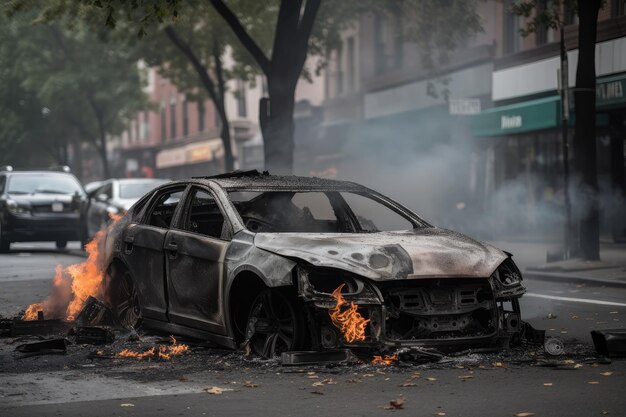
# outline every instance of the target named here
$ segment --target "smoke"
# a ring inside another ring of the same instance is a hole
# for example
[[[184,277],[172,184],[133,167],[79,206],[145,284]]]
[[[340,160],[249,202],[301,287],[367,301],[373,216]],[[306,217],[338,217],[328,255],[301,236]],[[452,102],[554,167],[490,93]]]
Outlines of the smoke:
[[[393,198],[417,213],[433,225],[455,230],[481,240],[507,239],[512,240],[538,239],[549,242],[561,242],[564,235],[565,213],[562,166],[557,155],[507,154],[506,160],[495,161],[496,156],[491,146],[472,136],[467,119],[451,116],[441,111],[429,113],[428,120],[407,118],[390,122],[370,121],[364,122],[365,126],[353,127],[333,139],[342,144],[330,166],[318,166],[319,171],[326,171],[339,179],[353,181],[363,184]],[[611,230],[623,215],[624,197],[612,190],[608,181],[600,181],[599,205],[605,231]],[[590,193],[583,190],[577,177],[570,179],[570,197],[574,224],[592,208]],[[496,163],[506,171],[508,163],[518,165],[510,177],[496,172]],[[507,138],[498,138],[504,145]]]

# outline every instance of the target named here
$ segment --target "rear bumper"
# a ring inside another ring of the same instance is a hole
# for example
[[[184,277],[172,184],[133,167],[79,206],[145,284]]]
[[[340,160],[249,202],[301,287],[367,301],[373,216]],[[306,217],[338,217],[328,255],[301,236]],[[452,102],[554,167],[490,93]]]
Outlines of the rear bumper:
[[[82,236],[82,223],[80,215],[76,213],[52,215],[25,216],[7,215],[3,221],[2,238],[11,242],[46,241],[81,240]]]

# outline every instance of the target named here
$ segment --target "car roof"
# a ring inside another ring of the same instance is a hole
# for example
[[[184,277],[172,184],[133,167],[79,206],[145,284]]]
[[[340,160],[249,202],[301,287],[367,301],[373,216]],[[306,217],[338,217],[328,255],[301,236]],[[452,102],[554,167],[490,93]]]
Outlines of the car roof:
[[[162,183],[169,182],[169,180],[168,179],[156,178],[123,178],[119,179],[112,179],[112,181],[116,181],[120,183],[120,184],[141,183]]]
[[[295,191],[302,190],[327,190],[340,191],[368,192],[372,191],[363,186],[352,182],[320,178],[316,177],[309,177],[290,175],[271,175],[266,172],[260,173],[254,169],[253,171],[237,172],[209,177],[194,177],[191,181],[202,183],[214,183],[227,190],[291,190]]]

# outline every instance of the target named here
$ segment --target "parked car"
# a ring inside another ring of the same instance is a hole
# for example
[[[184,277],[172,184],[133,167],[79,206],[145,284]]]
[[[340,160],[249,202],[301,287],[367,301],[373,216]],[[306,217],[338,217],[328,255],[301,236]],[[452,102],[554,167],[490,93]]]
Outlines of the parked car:
[[[89,203],[86,218],[86,227],[88,236],[93,237],[97,231],[105,227],[112,215],[123,215],[137,200],[156,187],[169,181],[166,179],[154,179],[136,178],[134,179],[111,179],[99,182],[98,187],[93,187],[89,195]]]
[[[68,241],[75,240],[83,241],[85,237],[83,226],[83,219],[86,202],[86,195],[81,185],[74,175],[67,172],[45,171],[13,171],[11,167],[4,167],[0,174],[0,252],[9,252],[11,242],[36,241],[54,241],[57,248],[62,249],[66,247]]]
[[[308,349],[365,348],[382,352],[400,348],[430,348],[453,350],[477,347],[500,347],[519,340],[523,330],[518,299],[525,292],[520,272],[508,253],[462,235],[433,226],[397,202],[363,186],[350,182],[291,176],[272,176],[254,171],[174,182],[158,187],[135,204],[107,236],[105,259],[109,259],[106,281],[108,303],[120,321],[130,328],[142,324],[175,333],[202,337],[231,348],[247,345],[257,354],[268,358],[289,350]],[[346,314],[358,313],[361,334],[356,337],[343,327]],[[330,316],[339,311],[344,317]]]

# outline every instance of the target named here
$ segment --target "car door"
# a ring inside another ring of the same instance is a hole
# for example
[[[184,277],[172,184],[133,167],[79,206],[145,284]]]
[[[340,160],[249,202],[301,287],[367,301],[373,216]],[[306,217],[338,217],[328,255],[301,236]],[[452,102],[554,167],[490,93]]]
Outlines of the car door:
[[[232,227],[224,215],[224,211],[210,190],[194,185],[187,195],[184,207],[180,212],[179,221],[166,236],[165,245],[167,272],[167,287],[169,303],[169,316],[171,322],[224,335],[223,289],[224,271],[224,258],[230,242]]]
[[[167,302],[165,290],[165,265],[164,242],[173,219],[177,212],[180,200],[186,188],[186,185],[178,185],[159,190],[150,201],[140,222],[128,225],[123,237],[122,249],[126,262],[135,281],[139,296],[139,302],[144,316],[160,320],[167,321]]]
[[[88,227],[89,237],[94,236],[97,231],[107,224],[108,216],[107,208],[109,203],[108,202],[112,196],[112,182],[107,182],[90,194],[90,200],[88,212]]]

